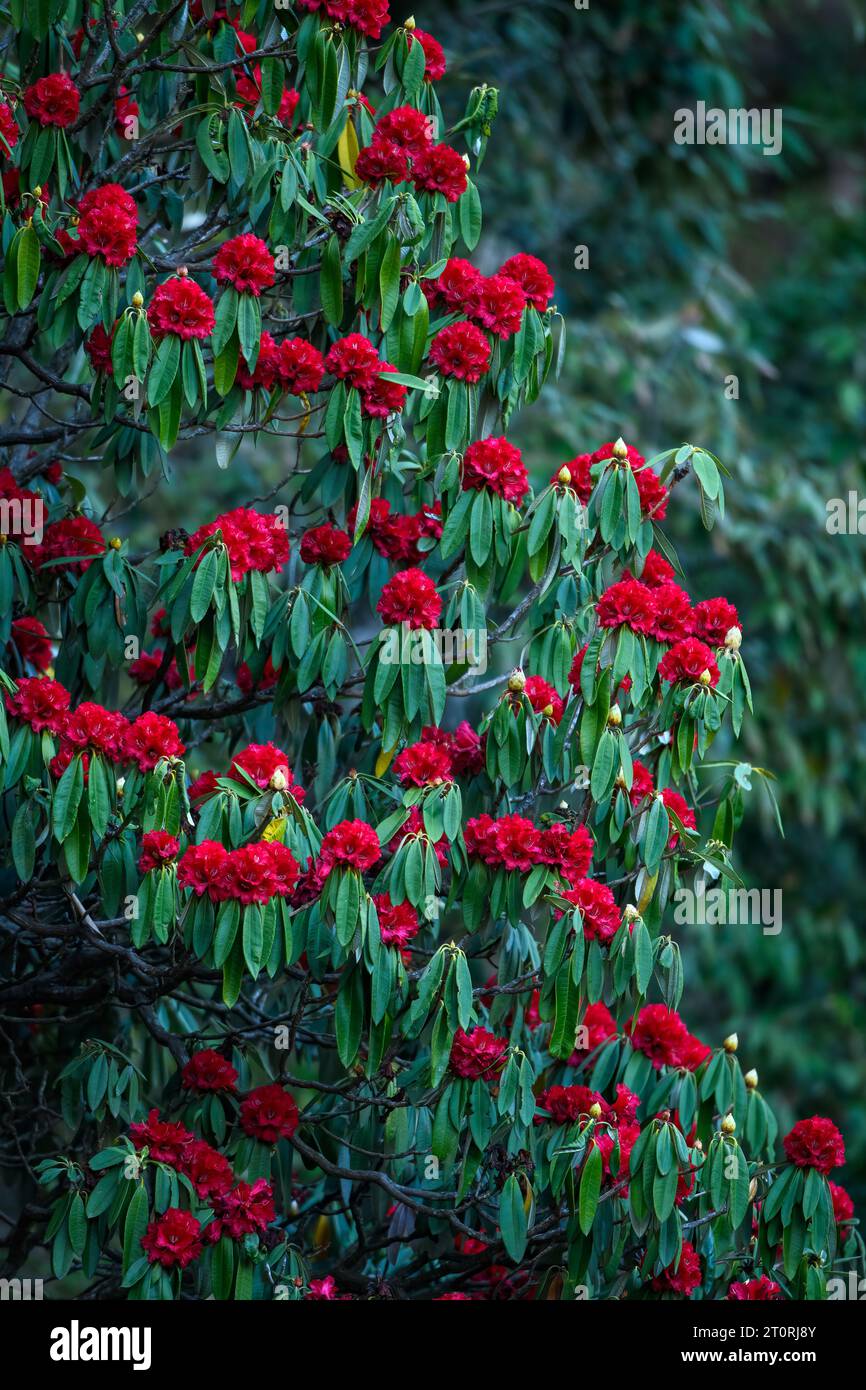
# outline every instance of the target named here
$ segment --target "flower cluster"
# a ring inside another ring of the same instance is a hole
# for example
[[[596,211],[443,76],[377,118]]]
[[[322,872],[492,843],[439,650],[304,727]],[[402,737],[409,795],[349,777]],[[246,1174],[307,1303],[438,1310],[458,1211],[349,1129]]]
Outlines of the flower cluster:
[[[65,128],[71,125],[78,117],[80,106],[80,93],[70,77],[64,73],[52,73],[39,79],[24,91],[23,102],[27,115],[44,127],[50,126]]]
[[[423,739],[401,750],[394,761],[393,772],[403,786],[437,786],[451,779],[452,761],[448,748],[438,742]]]
[[[508,1046],[508,1040],[499,1038],[480,1026],[468,1033],[459,1028],[454,1035],[450,1057],[450,1069],[458,1077],[473,1080],[483,1079],[493,1081],[503,1067]]]
[[[137,248],[137,209],[134,199],[117,183],[109,183],[90,191],[83,196],[78,205],[79,220],[77,230],[79,242],[88,256],[101,258],[107,266],[120,267],[129,263]]]
[[[490,366],[491,350],[487,337],[479,327],[467,321],[459,321],[443,327],[433,339],[429,353],[429,361],[444,376],[474,384],[480,381]]]
[[[392,625],[407,623],[410,629],[433,629],[438,624],[443,604],[433,580],[416,567],[397,572],[384,586],[376,607],[385,624]]]
[[[339,822],[326,833],[323,839],[317,866],[320,872],[326,874],[336,867],[346,867],[363,873],[374,867],[381,857],[381,846],[375,829],[364,821],[355,819]]]
[[[275,896],[290,896],[299,875],[299,866],[288,847],[277,841],[252,843],[229,851],[218,841],[204,840],[187,848],[178,865],[178,882],[181,887],[190,889],[199,897],[206,895],[214,903],[236,901],[244,905],[266,904]]]
[[[239,507],[216,517],[212,522],[198,528],[187,540],[185,548],[187,554],[193,553],[218,531],[228,552],[232,579],[236,582],[253,569],[262,573],[281,570],[288,560],[289,548],[288,534],[280,519],[274,514],[263,514],[248,508]]]
[[[208,1048],[197,1051],[182,1068],[181,1083],[184,1089],[203,1094],[233,1090],[238,1078],[238,1073],[229,1061],[213,1049]]]
[[[502,437],[491,436],[471,443],[465,453],[463,461],[462,482],[463,490],[486,490],[517,506],[521,504],[529,489],[528,475],[519,450]]]
[[[305,797],[304,789],[293,782],[289,770],[287,754],[273,743],[263,744],[251,744],[234,755],[228,775],[236,781],[244,782],[244,774],[262,790],[282,791],[291,794],[300,805]]]
[[[134,761],[142,771],[151,771],[161,758],[180,756],[184,750],[176,725],[165,716],[149,711],[130,722],[119,712],[111,711],[94,702],[82,702],[72,711],[70,693],[58,682],[45,676],[21,679],[15,694],[6,694],[6,705],[10,714],[29,725],[34,732],[47,731],[60,737],[60,767],[51,771],[63,771],[76,752],[86,750],[99,753],[115,762]]]
[[[388,0],[298,0],[300,8],[313,12],[323,11],[330,18],[342,24],[351,26],[368,38],[379,39],[384,27],[390,20]]]
[[[180,850],[180,844],[175,836],[164,830],[147,831],[142,837],[142,849],[138,862],[139,872],[144,873],[156,870],[174,862]]]
[[[236,382],[244,390],[262,389],[270,391],[276,388],[289,394],[301,396],[318,390],[325,372],[325,361],[318,349],[302,338],[290,338],[277,343],[268,331],[262,331],[255,370],[251,372],[247,364],[241,360],[237,369]]]
[[[50,566],[49,573],[55,567],[79,574],[86,572],[95,557],[105,553],[106,545],[99,527],[89,517],[78,515],[65,518],[49,524],[44,530],[40,543],[26,548],[25,554],[32,568],[38,571]],[[61,560],[69,561],[61,566],[56,564]]]
[[[186,275],[177,275],[167,280],[156,288],[148,309],[148,319],[152,335],[157,341],[168,334],[173,334],[184,341],[207,338],[213,330],[215,321],[213,302],[204,290]]]
[[[589,940],[594,939],[603,945],[609,943],[615,935],[620,925],[621,915],[611,890],[604,884],[589,878],[584,878],[563,893],[563,897],[579,909],[582,919],[584,936]]]
[[[447,202],[456,202],[467,187],[466,165],[461,155],[449,145],[433,143],[430,119],[414,107],[397,107],[379,119],[375,128],[372,143],[359,154],[355,167],[356,176],[373,187],[385,180],[395,183],[411,180],[418,191],[442,194]]]
[[[796,1166],[802,1168],[813,1168],[826,1176],[836,1167],[845,1163],[845,1149],[842,1135],[834,1123],[826,1118],[814,1116],[797,1122],[783,1140],[783,1145],[787,1158]]]
[[[544,263],[535,257],[521,253],[506,261],[494,275],[486,276],[465,259],[453,256],[436,279],[425,283],[425,293],[431,308],[439,307],[451,312],[460,312],[473,323],[503,339],[511,338],[520,328],[526,303],[541,311],[546,308],[554,292],[554,283]]]
[[[220,246],[213,260],[213,273],[217,283],[231,286],[241,293],[247,293],[258,298],[264,288],[268,288],[275,283],[275,266],[274,259],[264,241],[252,233],[244,233],[228,240]]]
[[[377,552],[395,563],[400,562],[415,565],[424,557],[420,544],[423,539],[437,540],[442,534],[441,505],[438,501],[422,509],[416,513],[404,514],[393,513],[387,498],[374,498],[371,502],[366,526],[363,535],[368,537]],[[357,508],[353,506],[347,518],[347,526],[354,531],[357,517]]]
[[[386,419],[390,415],[403,409],[408,389],[400,383],[388,380],[389,373],[394,373],[396,369],[381,359],[375,347],[363,334],[354,333],[334,342],[325,359],[325,368],[341,381],[360,392],[362,412],[372,418]]]
[[[693,1071],[705,1061],[712,1050],[692,1035],[677,1012],[661,1004],[650,1004],[641,1009],[627,1029],[633,1047],[649,1058],[655,1069],[667,1066]]]
[[[404,951],[421,928],[417,911],[409,902],[394,904],[388,894],[379,894],[372,897],[376,908],[382,944]]]
[[[52,647],[48,632],[43,623],[35,617],[25,615],[13,620],[11,627],[10,641],[22,663],[30,666],[41,672],[46,670],[52,663]]]
[[[593,839],[584,826],[577,826],[573,831],[560,822],[540,831],[530,820],[515,813],[495,819],[486,813],[467,821],[464,836],[467,853],[492,867],[528,873],[537,865],[546,864],[553,868],[568,881],[574,883],[584,877],[591,863]]]
[[[548,719],[556,726],[560,723],[564,710],[563,701],[553,686],[542,677],[534,675],[527,678],[522,692],[536,714]]]
[[[329,568],[346,560],[353,549],[351,537],[344,531],[328,523],[310,529],[304,533],[300,545],[300,557],[303,563],[317,565],[323,568]]]

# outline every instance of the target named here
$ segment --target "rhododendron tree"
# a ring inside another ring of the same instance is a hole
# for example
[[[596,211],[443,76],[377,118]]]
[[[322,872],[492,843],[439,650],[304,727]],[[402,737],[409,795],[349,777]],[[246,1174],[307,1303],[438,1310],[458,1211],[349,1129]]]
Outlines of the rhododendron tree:
[[[15,1076],[1,1130],[4,1155],[24,1162],[10,1267],[23,1270],[46,1243],[57,1288],[132,1299],[817,1299],[861,1251],[851,1200],[830,1178],[844,1163],[844,1141],[830,1118],[803,1118],[782,1141],[755,1071],[741,1071],[737,1038],[694,1037],[670,906],[675,890],[712,877],[738,885],[732,850],[749,784],[727,752],[753,703],[746,667],[749,622],[721,595],[692,597],[661,525],[672,502],[698,506],[707,528],[724,508],[726,468],[707,449],[687,444],[649,460],[625,441],[588,441],[548,479],[513,440],[516,412],[536,399],[565,351],[552,278],[529,246],[487,275],[471,261],[482,234],[478,176],[499,96],[476,87],[462,116],[439,105],[447,58],[433,34],[389,21],[387,0],[302,0],[297,7],[129,4],[92,12],[76,0],[46,0],[5,20],[0,112],[4,213],[0,746],[5,850],[0,1024]],[[192,504],[172,508],[172,481],[193,471]]]

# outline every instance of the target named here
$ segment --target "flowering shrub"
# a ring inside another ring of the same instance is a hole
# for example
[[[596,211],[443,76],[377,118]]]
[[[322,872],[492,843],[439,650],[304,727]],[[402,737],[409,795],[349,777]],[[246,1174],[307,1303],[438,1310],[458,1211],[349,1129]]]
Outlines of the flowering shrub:
[[[95,1297],[543,1299],[823,1298],[836,1269],[860,1256],[850,1199],[830,1178],[844,1162],[844,1141],[830,1118],[802,1119],[783,1140],[754,1070],[741,1072],[736,1037],[697,1039],[684,1021],[681,952],[665,921],[674,890],[708,871],[736,884],[732,847],[747,788],[735,765],[711,758],[716,736],[737,737],[752,703],[739,613],[720,595],[692,602],[660,521],[690,486],[707,527],[724,507],[724,466],[707,450],[686,444],[649,461],[620,439],[577,454],[541,486],[509,435],[516,410],[535,401],[565,350],[552,277],[531,251],[517,250],[490,276],[471,264],[483,216],[476,181],[498,102],[495,89],[475,88],[461,119],[445,118],[436,89],[448,61],[435,37],[407,23],[388,32],[387,0],[304,0],[295,10],[115,5],[116,26],[60,0],[6,23],[0,128],[5,197],[4,341],[11,391],[0,433],[3,502],[45,510],[38,539],[10,528],[0,549],[2,832],[13,871],[4,882],[0,1022],[15,1041],[17,1082],[5,1118],[49,1200],[24,1205],[17,1249],[48,1242],[56,1280],[74,1270]],[[226,470],[242,445],[278,442],[280,475],[268,493],[216,514],[207,477],[194,489],[195,511],[155,540],[133,508],[128,538],[105,521],[109,483],[132,502],[189,464],[191,440]],[[467,657],[482,637],[492,675]]]

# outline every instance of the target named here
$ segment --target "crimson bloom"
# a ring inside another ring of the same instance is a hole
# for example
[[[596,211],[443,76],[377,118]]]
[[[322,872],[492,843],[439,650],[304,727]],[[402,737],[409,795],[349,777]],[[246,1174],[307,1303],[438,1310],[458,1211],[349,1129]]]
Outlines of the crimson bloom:
[[[170,1208],[150,1222],[140,1241],[150,1263],[159,1263],[164,1269],[185,1268],[202,1254],[201,1223],[191,1213],[178,1208]]]
[[[99,527],[88,517],[80,515],[64,518],[47,526],[38,545],[27,547],[26,555],[33,569],[38,571],[48,566],[54,567],[54,561],[66,560],[66,564],[58,567],[80,574],[85,573],[95,557],[105,553],[105,542]]]
[[[218,1052],[213,1049],[208,1048],[197,1051],[182,1068],[181,1083],[184,1088],[200,1094],[232,1090],[237,1082],[238,1074],[234,1066]]]
[[[150,1158],[176,1167],[181,1163],[184,1150],[194,1139],[194,1135],[180,1123],[161,1120],[158,1109],[152,1107],[146,1121],[129,1124],[129,1133],[137,1150],[147,1147]]]
[[[521,288],[528,302],[540,312],[544,311],[552,298],[555,288],[553,279],[543,261],[536,257],[526,253],[518,253],[506,260],[500,268],[499,274],[515,281]]]
[[[329,871],[335,866],[343,865],[363,873],[374,867],[381,857],[381,846],[375,829],[366,822],[356,819],[339,822],[327,832],[323,839],[318,863]]]
[[[621,915],[611,890],[604,884],[592,879],[584,878],[562,895],[580,910],[583,924],[583,932],[587,940],[595,939],[601,944],[607,944],[613,939],[620,925]]]
[[[429,361],[445,376],[465,381],[470,384],[477,383],[487,371],[490,364],[490,346],[484,333],[475,325],[462,320],[446,326],[437,333],[430,346]]]
[[[413,159],[411,177],[416,188],[420,191],[440,194],[450,203],[456,202],[467,189],[467,170],[462,156],[450,146],[443,144],[429,146]]]
[[[488,436],[469,445],[464,454],[462,480],[463,490],[486,490],[514,504],[519,506],[529,489],[528,476],[520,451],[501,436]]]
[[[845,1151],[843,1138],[839,1130],[831,1120],[817,1115],[797,1122],[783,1140],[783,1145],[787,1158],[796,1166],[802,1168],[813,1168],[826,1176],[836,1167],[845,1163]]]
[[[184,1150],[181,1163],[181,1171],[190,1179],[198,1196],[207,1202],[221,1196],[230,1190],[235,1180],[229,1160],[210,1145],[201,1140],[195,1140]]]
[[[277,1082],[253,1089],[242,1101],[240,1109],[240,1123],[246,1134],[267,1144],[276,1144],[280,1138],[292,1136],[298,1125],[298,1108],[292,1096]]]
[[[730,1284],[727,1296],[727,1301],[773,1301],[782,1299],[782,1291],[780,1285],[766,1276],[762,1275],[758,1278],[742,1282],[735,1281]]]
[[[440,785],[451,778],[451,757],[447,747],[435,742],[426,741],[422,740],[406,747],[394,760],[393,769],[395,775],[403,786],[415,786]]]
[[[64,73],[54,73],[40,78],[33,84],[25,89],[23,96],[24,107],[28,115],[42,126],[67,127],[77,119],[80,107],[80,94],[70,77]]]
[[[57,733],[62,726],[64,717],[69,708],[71,699],[69,691],[60,683],[47,677],[31,677],[20,680],[15,694],[6,693],[6,707],[9,713],[28,725],[36,732],[47,731]]]
[[[508,1044],[506,1039],[499,1038],[480,1026],[468,1033],[459,1028],[454,1036],[450,1057],[450,1068],[456,1076],[473,1080],[481,1079],[492,1081],[503,1067]]]
[[[215,321],[214,306],[209,296],[196,282],[185,276],[178,275],[167,280],[157,287],[148,308],[148,321],[154,338],[158,339],[172,333],[184,341],[207,338],[213,330]]]
[[[243,233],[224,242],[219,248],[213,260],[213,274],[218,283],[232,286],[239,292],[259,297],[263,289],[273,286],[275,279],[275,266],[274,259],[264,241],[251,233]]]
[[[162,758],[177,757],[183,754],[185,746],[180,739],[176,724],[167,717],[148,710],[130,724],[124,734],[122,745],[122,754],[136,763],[142,772],[152,771]]]
[[[410,568],[399,572],[384,585],[376,607],[385,624],[392,625],[406,622],[411,629],[433,629],[437,624],[441,615],[442,603],[433,580],[418,568]]]
[[[318,565],[324,568],[329,568],[346,560],[352,549],[352,540],[346,532],[328,523],[310,529],[303,535],[300,545],[300,558],[304,563]]]
[[[701,683],[713,688],[718,683],[719,671],[713,652],[706,644],[694,637],[690,637],[679,641],[666,652],[659,664],[659,674],[662,680],[669,683]]]
[[[138,861],[139,872],[144,873],[158,869],[165,865],[173,862],[178,855],[180,847],[178,839],[167,831],[156,830],[145,833],[142,838],[142,852]]]
[[[373,897],[378,919],[381,940],[384,945],[405,949],[421,928],[417,911],[409,902],[394,904],[388,894],[378,894]]]
[[[700,1286],[702,1278],[700,1260],[697,1252],[689,1241],[683,1241],[679,1263],[675,1269],[673,1265],[651,1280],[654,1292],[679,1294],[688,1297]]]
[[[610,586],[601,596],[596,607],[600,627],[608,628],[626,626],[638,633],[648,634],[652,629],[655,618],[654,593],[635,579],[624,579]]]

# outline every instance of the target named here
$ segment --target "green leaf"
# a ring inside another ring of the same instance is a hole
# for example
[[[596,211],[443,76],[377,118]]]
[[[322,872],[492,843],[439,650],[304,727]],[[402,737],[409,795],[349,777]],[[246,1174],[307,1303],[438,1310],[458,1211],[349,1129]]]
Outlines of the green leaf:
[[[512,1173],[506,1181],[500,1197],[499,1216],[500,1229],[507,1253],[515,1263],[520,1263],[525,1253],[527,1242],[527,1223],[522,1190],[516,1174]]]
[[[588,1234],[594,1222],[600,1194],[602,1175],[602,1155],[597,1145],[592,1143],[584,1163],[580,1183],[578,1206],[579,1226],[584,1235]]]

